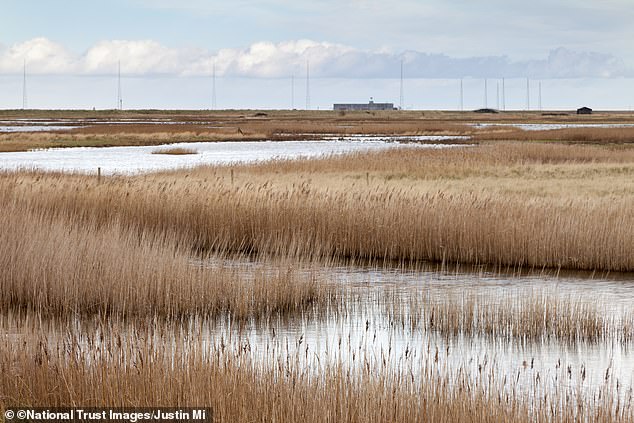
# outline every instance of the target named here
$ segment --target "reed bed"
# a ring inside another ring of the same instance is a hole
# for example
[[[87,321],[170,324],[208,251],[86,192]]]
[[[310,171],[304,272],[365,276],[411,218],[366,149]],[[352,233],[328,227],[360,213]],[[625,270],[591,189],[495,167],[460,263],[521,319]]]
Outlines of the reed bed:
[[[152,154],[177,155],[194,155],[199,153],[196,150],[187,148],[179,147],[174,147],[172,148],[164,148],[157,150],[153,151]]]
[[[634,271],[634,219],[630,213],[634,200],[630,176],[634,173],[632,150],[601,150],[597,147],[536,146],[510,144],[457,151],[401,149],[386,152],[295,163],[286,162],[240,167],[212,167],[130,178],[108,178],[101,183],[92,177],[48,174],[6,174],[0,177],[0,194],[5,198],[54,215],[60,213],[78,221],[87,220],[103,227],[115,220],[126,231],[144,231],[155,237],[167,237],[197,255],[216,250],[237,253],[290,256],[311,259],[485,263],[496,265],[614,271]],[[485,180],[490,188],[472,188]],[[347,173],[341,168],[350,162]]]
[[[448,373],[432,359],[421,365],[429,369],[414,373],[420,364],[410,356],[400,365],[402,373],[380,358],[354,371],[350,370],[350,361],[314,363],[319,369],[318,374],[302,364],[303,352],[290,353],[282,351],[269,352],[263,361],[253,356],[248,345],[241,342],[220,346],[208,345],[193,327],[155,325],[152,321],[132,327],[121,326],[116,321],[102,322],[86,333],[74,325],[62,326],[54,336],[33,316],[33,320],[13,330],[20,342],[0,342],[0,409],[12,406],[69,406],[146,407],[187,405],[212,408],[213,422],[249,421],[365,422],[408,421],[536,422],[569,421],[626,422],[634,420],[630,394],[618,393],[610,376],[588,396],[581,394],[580,387],[560,385],[552,390],[544,390],[539,375],[525,368],[520,376],[533,379],[532,395],[525,396],[512,381],[488,368],[473,375],[462,372]]]
[[[564,296],[548,289],[536,290],[520,290],[511,294],[506,294],[501,297],[499,293],[450,292],[443,293],[428,291],[402,293],[397,291],[388,292],[378,300],[388,320],[411,331],[420,330],[427,332],[437,332],[449,336],[489,336],[497,339],[516,340],[520,342],[541,342],[553,340],[570,344],[612,342],[628,343],[634,339],[634,313],[630,310],[609,309],[606,305],[600,306],[594,301],[571,295]]]
[[[243,166],[255,174],[268,175],[277,171],[286,174],[314,174],[319,172],[336,174],[369,172],[373,174],[382,174],[389,173],[416,180],[437,179],[457,179],[480,175],[488,175],[498,177],[507,176],[509,171],[528,170],[550,165],[583,166],[595,166],[601,164],[621,165],[634,163],[634,148],[623,145],[600,146],[596,145],[568,145],[555,143],[505,142],[493,142],[462,148],[428,149],[391,149],[379,152],[363,153],[341,156],[333,156],[322,159],[268,162]],[[201,174],[206,172],[205,168],[200,168]]]
[[[153,130],[134,128],[129,125],[122,125],[107,130],[108,126],[99,128],[99,131],[90,131],[86,129],[79,129],[71,131],[44,133],[40,132],[30,133],[18,133],[0,134],[0,152],[11,152],[26,151],[35,149],[84,147],[142,146],[155,146],[185,142],[253,141],[266,139],[268,135],[264,134],[238,132],[238,127],[228,130],[216,131],[206,130],[202,128],[180,128],[180,132],[170,132],[165,126],[169,127],[174,125],[153,126]]]
[[[476,132],[474,138],[477,140],[485,140],[489,141],[496,140],[537,141],[554,141],[570,143],[607,144],[629,144],[634,143],[634,127],[618,127],[614,128],[590,127],[578,127],[573,128],[533,131],[525,131],[513,128],[509,128],[490,130],[484,130],[484,132],[479,134]]]
[[[209,266],[193,261],[192,257],[178,247],[177,240],[168,236],[160,237],[120,223],[115,219],[104,225],[96,225],[87,221],[77,222],[74,217],[54,216],[13,204],[0,204],[0,277],[0,309],[35,310],[46,316],[83,315],[150,316],[155,315],[171,319],[194,315],[213,317],[229,317],[236,321],[262,318],[272,315],[290,316],[320,309],[338,294],[333,285],[318,282],[318,275],[304,272],[300,275],[294,268],[298,262],[280,261],[269,270],[254,269],[248,273],[221,265]]]

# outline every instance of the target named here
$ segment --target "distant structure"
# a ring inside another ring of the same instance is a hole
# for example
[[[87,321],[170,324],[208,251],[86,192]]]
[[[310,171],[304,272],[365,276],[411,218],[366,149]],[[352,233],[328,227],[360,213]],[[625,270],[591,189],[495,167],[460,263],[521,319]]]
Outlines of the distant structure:
[[[474,109],[474,113],[478,113],[493,114],[499,113],[498,110],[490,108],[483,108],[475,110]]]
[[[212,110],[216,110],[217,106],[216,93],[216,64],[214,60],[212,67],[212,105],[211,103]]]
[[[591,108],[587,107],[582,107],[578,109],[577,110],[577,114],[580,115],[588,115],[593,113],[593,111]]]
[[[306,110],[310,110],[310,65],[308,60],[307,59],[306,66]]]
[[[26,60],[24,60],[23,75],[23,94],[22,105],[22,109],[25,110],[27,109],[27,83],[26,64]]]
[[[464,93],[463,80],[461,77],[460,82],[460,111],[464,111]]]
[[[295,79],[294,75],[295,74],[291,75],[291,110],[294,110],[295,108]]]
[[[401,60],[400,67],[400,101],[399,106],[400,110],[403,110],[405,106],[404,105],[404,83],[403,64],[403,60]]]
[[[122,90],[121,87],[121,65],[119,60],[118,62],[118,77],[117,98],[117,102],[116,109],[118,110],[122,110],[123,108]]]
[[[334,104],[333,110],[338,111],[370,111],[393,110],[398,110],[395,108],[393,103],[376,103],[371,99],[367,104],[363,103]]]

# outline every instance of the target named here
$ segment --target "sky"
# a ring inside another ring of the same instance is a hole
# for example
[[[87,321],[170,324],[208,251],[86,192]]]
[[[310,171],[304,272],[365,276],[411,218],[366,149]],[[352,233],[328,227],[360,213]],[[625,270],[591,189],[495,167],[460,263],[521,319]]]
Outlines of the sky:
[[[458,108],[460,103],[456,80],[463,79],[464,107],[484,105],[496,106],[503,91],[509,107],[521,108],[539,103],[539,84],[546,108],[566,108],[585,102],[612,109],[627,109],[634,90],[634,50],[629,45],[634,36],[634,10],[632,0],[397,0],[384,1],[374,0],[112,0],[105,2],[70,0],[3,0],[0,33],[0,108],[22,107],[24,66],[27,72],[26,90],[29,108],[110,108],[116,101],[116,74],[120,62],[125,106],[137,108],[210,108],[212,77],[215,68],[217,108],[306,108],[306,70],[310,69],[310,108],[329,108],[333,102],[369,100],[399,102],[400,66],[403,62],[405,108]],[[483,79],[490,79],[485,97]],[[526,77],[531,91],[526,93]]]

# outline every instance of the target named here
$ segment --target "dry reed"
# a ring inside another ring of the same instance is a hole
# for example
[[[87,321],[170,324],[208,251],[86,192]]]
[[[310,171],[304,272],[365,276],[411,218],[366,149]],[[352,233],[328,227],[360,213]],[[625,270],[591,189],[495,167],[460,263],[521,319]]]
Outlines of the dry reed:
[[[304,353],[269,352],[262,362],[252,355],[248,344],[208,346],[195,328],[168,328],[149,322],[125,328],[113,321],[100,323],[88,332],[83,332],[71,324],[53,336],[34,317],[33,322],[20,324],[16,331],[21,342],[3,343],[0,354],[0,409],[10,406],[88,406],[127,407],[187,406],[210,407],[216,422],[250,421],[373,422],[395,421],[404,422],[434,421],[513,422],[587,421],[606,422],[629,422],[634,420],[631,402],[613,391],[613,382],[608,376],[593,398],[584,396],[573,387],[542,391],[539,374],[532,375],[529,369],[520,370],[534,380],[532,396],[525,397],[512,382],[489,370],[481,371],[475,380],[461,371],[454,375],[442,371],[432,358],[428,364],[430,368],[418,376],[407,374],[418,366],[410,357],[401,365],[405,374],[395,370],[379,358],[355,371],[350,370],[348,362],[320,363],[318,375],[300,364]]]
[[[172,237],[177,244],[198,254],[215,250],[252,254],[275,254],[285,256],[345,260],[462,262],[515,266],[621,271],[634,271],[634,220],[630,212],[634,201],[630,175],[634,174],[632,150],[602,150],[597,147],[535,146],[520,143],[454,151],[407,149],[305,162],[280,162],[232,168],[215,167],[130,178],[108,178],[103,184],[87,176],[6,174],[0,178],[0,194],[6,198],[52,214],[60,213],[80,221],[86,219],[102,227],[116,220],[125,231],[143,231],[158,237]],[[470,182],[487,182],[493,189],[473,189]],[[437,189],[444,184],[452,189]]]
[[[187,148],[179,147],[174,147],[172,148],[164,148],[157,150],[153,151],[152,154],[177,155],[191,155],[198,154],[197,150]]]
[[[508,128],[493,130],[485,130],[481,133],[476,133],[474,137],[477,140],[487,140],[485,141],[500,140],[535,141],[554,141],[570,143],[607,144],[619,144],[623,143],[628,144],[634,143],[634,127],[619,127],[615,128],[589,127],[571,128],[534,131],[525,131],[513,128]]]
[[[176,240],[145,233],[139,228],[124,227],[115,220],[100,226],[57,216],[52,218],[43,212],[33,211],[18,205],[2,204],[0,208],[0,261],[0,306],[3,310],[14,309],[36,310],[45,316],[76,315],[160,316],[171,318],[195,315],[214,317],[228,316],[236,320],[257,319],[273,315],[291,315],[307,312],[325,305],[336,292],[331,285],[318,283],[316,274],[298,274],[292,267],[297,263],[281,263],[269,271],[255,269],[248,273],[220,265],[210,266],[203,262],[195,263],[190,256],[179,248]]]
[[[410,330],[436,331],[449,336],[490,336],[499,339],[515,340],[525,342],[542,342],[553,339],[571,344],[584,343],[596,343],[612,340],[623,343],[630,342],[634,337],[634,314],[628,310],[612,310],[572,295],[564,296],[550,290],[521,290],[511,295],[500,298],[499,293],[479,294],[468,291],[460,293],[450,292],[441,294],[430,292],[408,293],[404,295],[396,291],[386,293],[380,301],[388,319],[394,323]]]

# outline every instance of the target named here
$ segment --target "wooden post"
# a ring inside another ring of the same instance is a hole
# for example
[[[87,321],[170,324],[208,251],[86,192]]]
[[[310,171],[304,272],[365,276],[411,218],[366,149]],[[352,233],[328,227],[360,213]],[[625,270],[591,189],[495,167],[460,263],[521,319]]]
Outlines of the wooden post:
[[[231,183],[233,186],[234,182],[234,172],[233,167],[230,171],[231,177]]]
[[[370,186],[369,185],[369,172],[366,172],[366,185]]]
[[[98,183],[102,182],[101,181],[101,167],[98,167],[97,171],[97,175]]]

